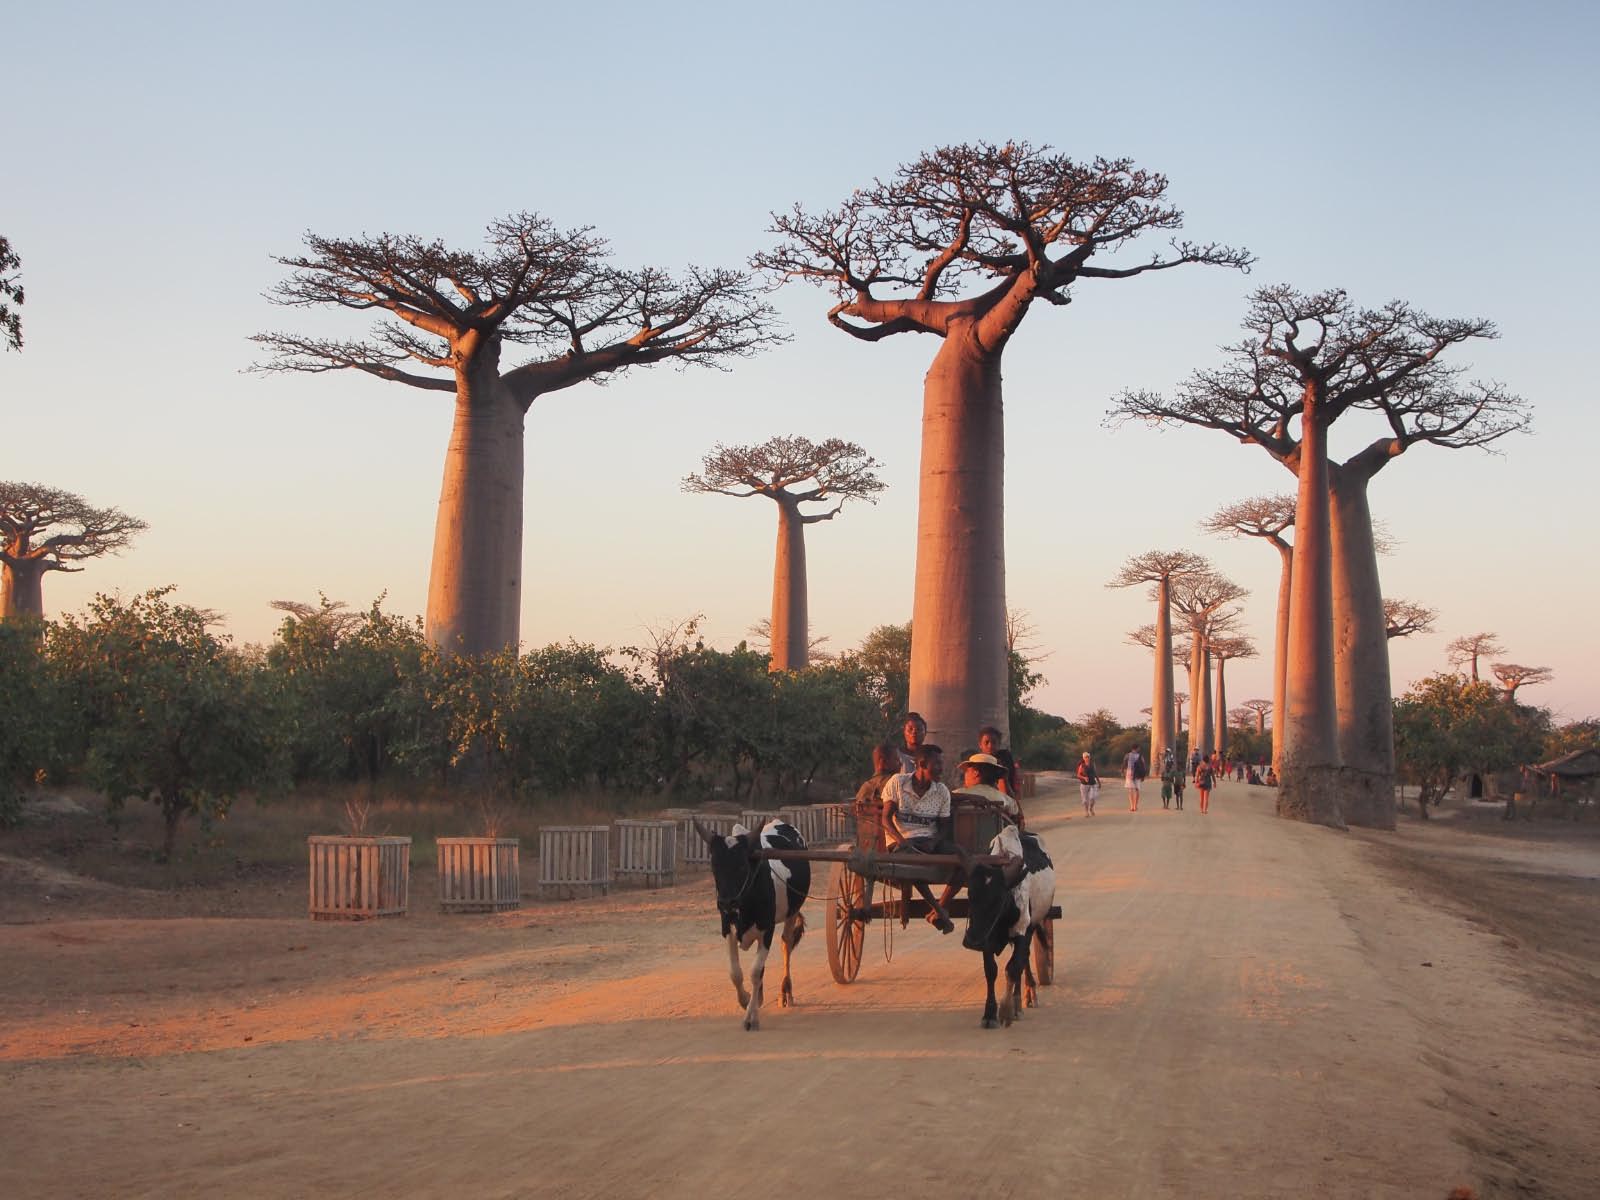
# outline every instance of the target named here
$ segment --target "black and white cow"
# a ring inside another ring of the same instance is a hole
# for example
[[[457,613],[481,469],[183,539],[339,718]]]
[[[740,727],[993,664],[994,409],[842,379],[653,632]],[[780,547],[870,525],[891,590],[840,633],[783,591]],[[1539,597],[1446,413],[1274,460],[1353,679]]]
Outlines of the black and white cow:
[[[982,952],[987,990],[982,1026],[990,1029],[1020,1017],[1023,1003],[1023,976],[1027,974],[1027,1004],[1037,1004],[1037,995],[1028,961],[1032,941],[1054,904],[1055,874],[1052,861],[1036,836],[1020,833],[1014,826],[1006,826],[991,842],[989,854],[1010,856],[1014,861],[1006,866],[972,866],[968,868],[969,916],[963,946]],[[1006,965],[1007,987],[1004,1003],[997,1007],[995,987],[998,972],[997,957],[1009,945],[1012,951]]]
[[[728,945],[730,973],[741,1007],[745,1008],[744,1029],[758,1030],[765,966],[775,931],[780,928],[785,960],[780,1003],[786,1008],[794,1003],[789,961],[806,928],[801,910],[810,888],[810,862],[758,858],[760,848],[803,850],[806,842],[795,828],[780,819],[773,819],[756,834],[737,824],[729,836],[718,835],[696,822],[696,828],[709,847],[723,935]],[[739,951],[758,944],[749,993],[745,989]]]

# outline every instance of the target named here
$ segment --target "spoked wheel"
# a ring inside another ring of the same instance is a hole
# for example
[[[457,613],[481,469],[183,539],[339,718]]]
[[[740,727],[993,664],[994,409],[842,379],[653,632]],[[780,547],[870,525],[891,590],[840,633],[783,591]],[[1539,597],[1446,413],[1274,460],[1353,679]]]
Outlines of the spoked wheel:
[[[1038,926],[1032,948],[1032,962],[1035,979],[1041,987],[1053,984],[1054,966],[1054,918],[1048,918]]]
[[[829,880],[826,937],[827,956],[832,977],[840,984],[849,984],[857,977],[861,963],[866,921],[860,915],[868,904],[868,881],[842,861],[834,864]]]

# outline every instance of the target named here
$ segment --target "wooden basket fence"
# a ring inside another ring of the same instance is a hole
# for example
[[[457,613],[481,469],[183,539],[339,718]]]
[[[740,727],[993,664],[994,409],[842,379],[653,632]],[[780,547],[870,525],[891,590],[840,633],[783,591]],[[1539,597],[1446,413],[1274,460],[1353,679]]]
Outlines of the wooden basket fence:
[[[740,819],[726,814],[709,814],[696,812],[691,816],[684,817],[679,821],[680,845],[679,850],[685,865],[710,866],[710,850],[693,825],[696,820],[714,833],[725,835],[730,834],[734,825]]]
[[[781,815],[777,810],[744,810],[740,815],[739,820],[744,827],[752,832],[759,833],[760,829],[770,820]]]
[[[519,850],[519,839],[509,838],[466,837],[437,839],[437,868],[439,880],[441,910],[445,912],[466,912],[505,911],[519,908],[521,896]]]
[[[672,819],[618,819],[615,823],[617,834],[617,877],[640,877],[648,887],[669,886],[675,882],[677,862],[678,822]]]
[[[540,829],[539,884],[542,894],[562,894],[571,897],[582,887],[592,895],[597,888],[602,893],[607,892],[612,882],[610,859],[610,826],[545,827]]]
[[[824,841],[829,844],[846,843],[853,842],[855,837],[855,824],[850,804],[835,803],[813,806],[821,815],[822,828],[821,833]]]
[[[408,903],[411,837],[312,836],[307,838],[309,854],[309,916],[315,920],[365,919],[406,914]]]

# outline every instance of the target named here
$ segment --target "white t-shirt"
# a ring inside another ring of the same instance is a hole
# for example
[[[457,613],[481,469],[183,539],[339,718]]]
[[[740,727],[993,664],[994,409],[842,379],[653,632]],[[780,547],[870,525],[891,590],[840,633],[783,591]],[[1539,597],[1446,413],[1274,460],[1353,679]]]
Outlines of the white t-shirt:
[[[883,797],[886,810],[893,803],[897,809],[899,826],[911,837],[938,835],[938,819],[950,817],[951,812],[951,793],[942,782],[932,782],[925,794],[919,796],[914,789],[914,776],[911,772],[893,776],[884,786]]]

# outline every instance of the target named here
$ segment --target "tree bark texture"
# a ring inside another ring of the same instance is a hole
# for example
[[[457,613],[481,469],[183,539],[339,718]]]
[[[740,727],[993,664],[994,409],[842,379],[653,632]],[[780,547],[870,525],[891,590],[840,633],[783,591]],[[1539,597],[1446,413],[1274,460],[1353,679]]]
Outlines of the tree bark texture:
[[[1205,743],[1206,732],[1202,715],[1205,708],[1209,685],[1206,676],[1206,658],[1199,632],[1192,634],[1189,670],[1189,748],[1191,752],[1198,747],[1203,755],[1209,754],[1209,748]]]
[[[1339,753],[1345,771],[1340,796],[1345,819],[1349,825],[1387,829],[1396,828],[1393,714],[1388,639],[1368,498],[1369,475],[1357,469],[1330,465],[1330,504],[1336,696]]]
[[[974,741],[979,726],[993,724],[1009,739],[1008,715],[1003,488],[1004,451],[1000,353],[986,351],[977,343],[972,322],[960,321],[949,331],[925,379],[909,704],[929,722],[928,741],[955,751]]]
[[[4,568],[0,575],[0,619],[29,618],[43,619],[42,579],[47,567],[44,559],[24,559]]]
[[[1165,750],[1175,747],[1175,728],[1171,722],[1174,706],[1174,678],[1171,640],[1170,579],[1164,575],[1158,582],[1157,609],[1155,629],[1155,661],[1151,718],[1150,763],[1153,771],[1159,769]]]
[[[1216,733],[1216,748],[1225,758],[1227,754],[1228,729],[1227,710],[1225,688],[1225,658],[1218,658],[1216,662],[1216,719],[1215,723]]]
[[[1281,562],[1280,579],[1277,602],[1275,640],[1272,748],[1271,766],[1280,780],[1282,776],[1282,749],[1287,699],[1287,670],[1293,560],[1293,548],[1286,543],[1278,543]]]
[[[520,626],[523,502],[524,411],[495,375],[485,371],[480,377],[459,380],[454,422],[445,460],[431,568],[426,621],[427,638],[447,653],[477,654],[518,647]]]
[[[1217,748],[1215,731],[1216,711],[1213,701],[1211,678],[1212,657],[1208,646],[1202,652],[1199,678],[1200,688],[1199,721],[1201,752],[1208,756]]]
[[[1337,717],[1332,630],[1331,550],[1326,429],[1315,384],[1307,386],[1303,405],[1286,668],[1286,706],[1279,719],[1283,728],[1282,763],[1277,809],[1280,816],[1345,828],[1339,797],[1340,758],[1338,754]]]
[[[808,630],[808,591],[803,519],[796,502],[786,497],[775,497],[779,511],[770,624],[771,671],[803,670],[808,664],[809,637]]]

